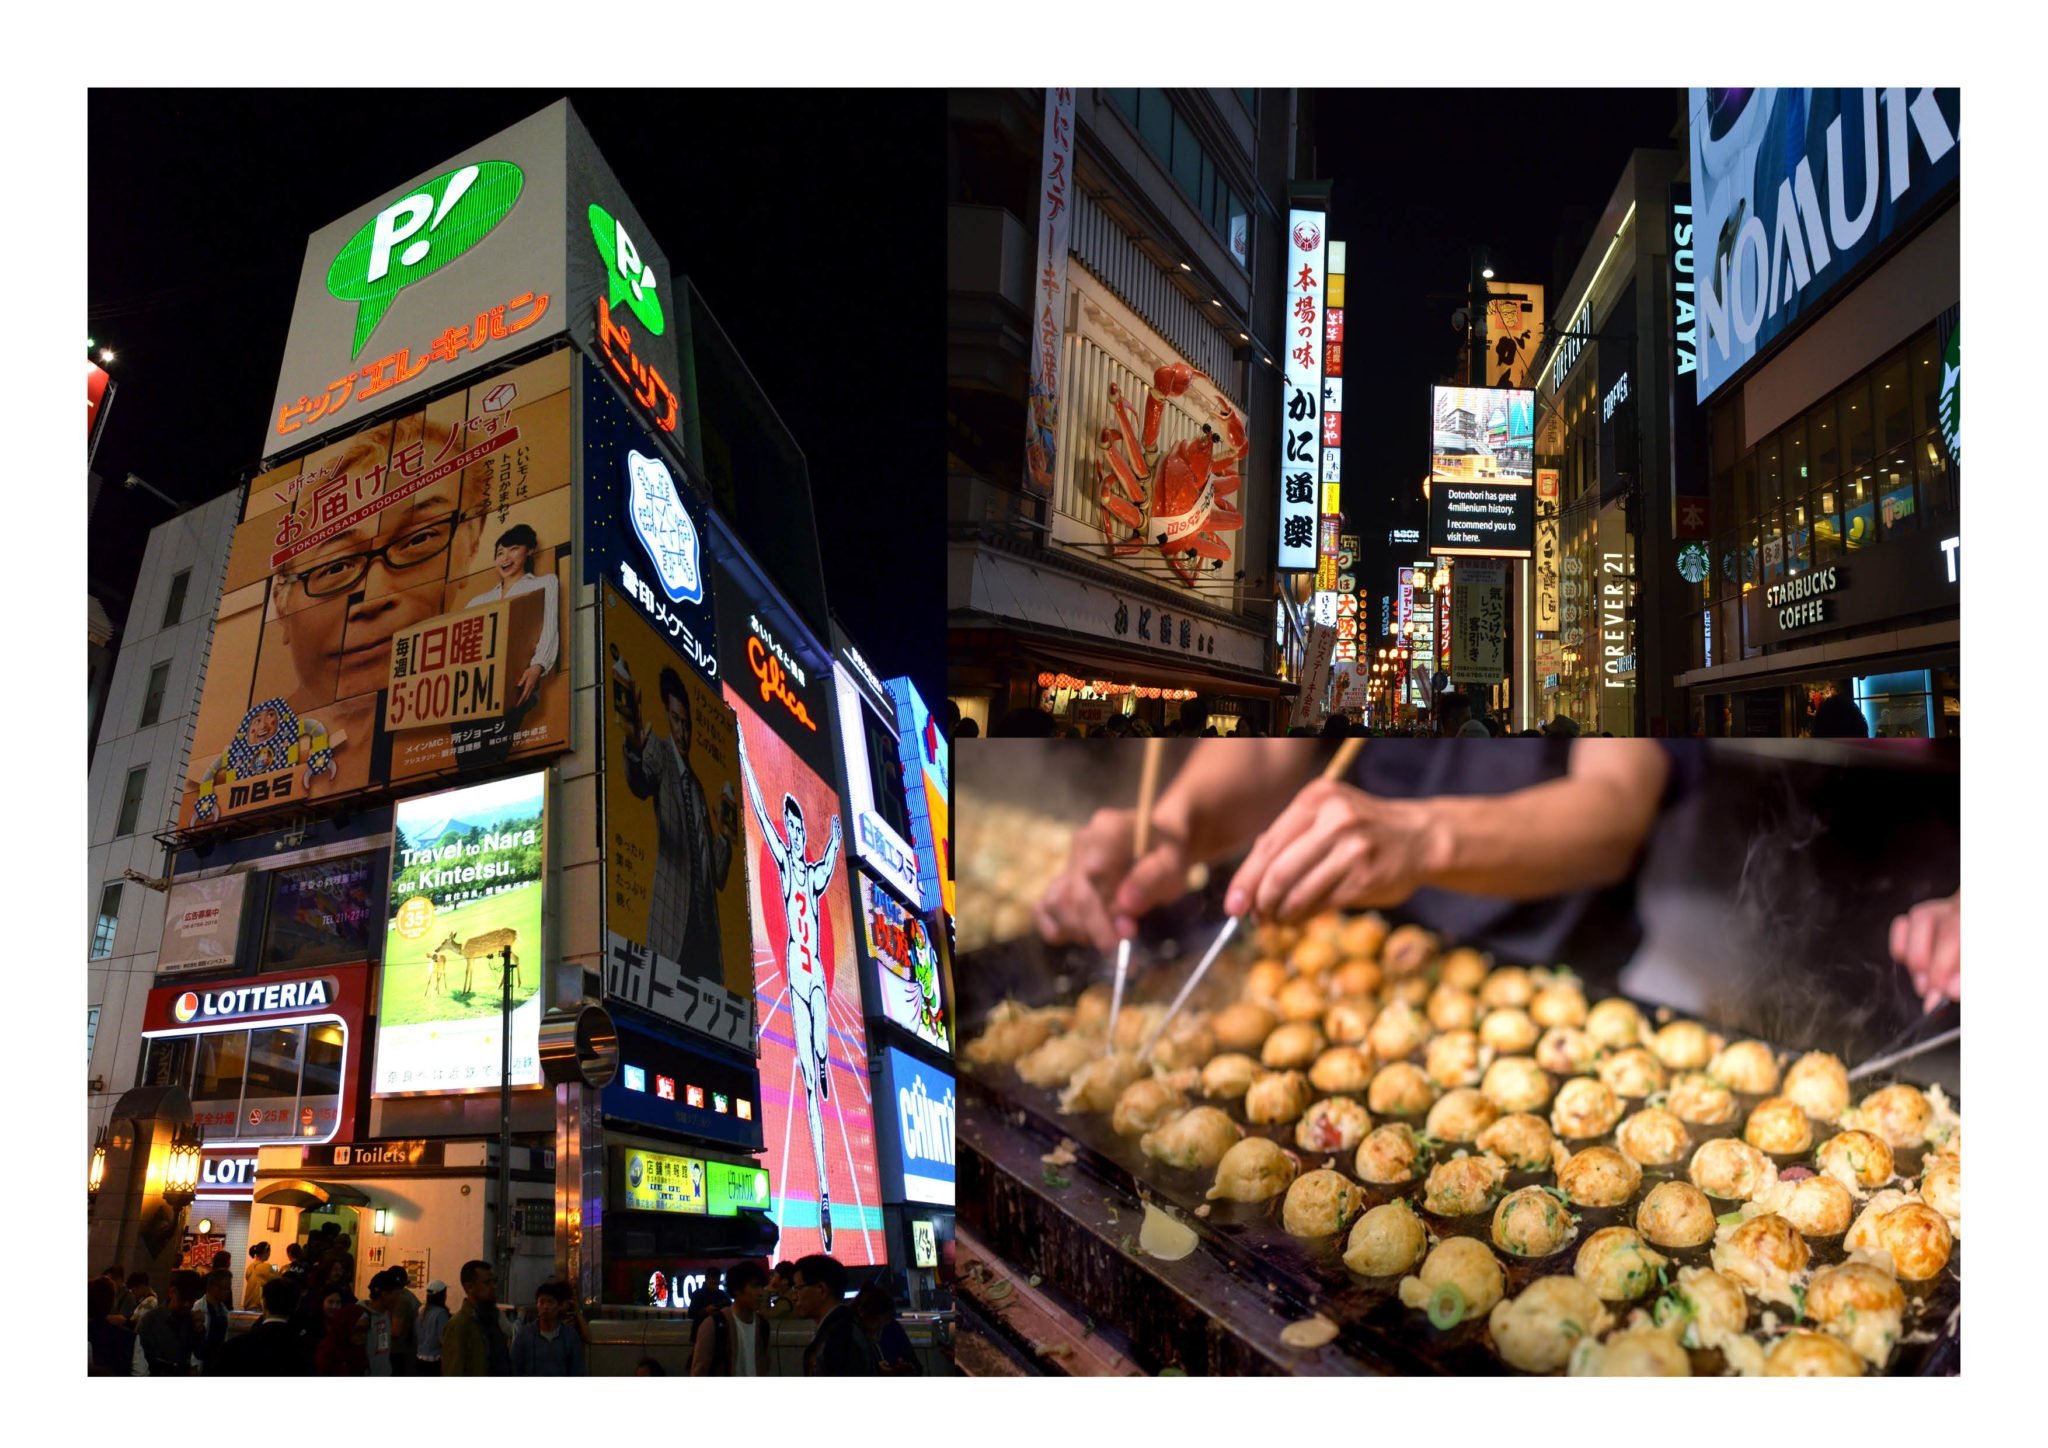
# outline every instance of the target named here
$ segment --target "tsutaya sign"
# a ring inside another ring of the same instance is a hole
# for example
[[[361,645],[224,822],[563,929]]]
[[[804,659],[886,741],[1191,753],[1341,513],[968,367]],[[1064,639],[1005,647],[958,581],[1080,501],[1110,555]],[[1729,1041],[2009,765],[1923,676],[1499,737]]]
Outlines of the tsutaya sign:
[[[1693,88],[1689,105],[1698,264],[1698,397],[1702,402],[1802,315],[1810,314],[1825,294],[1953,184],[1959,173],[1960,100],[1956,88],[1764,89]]]

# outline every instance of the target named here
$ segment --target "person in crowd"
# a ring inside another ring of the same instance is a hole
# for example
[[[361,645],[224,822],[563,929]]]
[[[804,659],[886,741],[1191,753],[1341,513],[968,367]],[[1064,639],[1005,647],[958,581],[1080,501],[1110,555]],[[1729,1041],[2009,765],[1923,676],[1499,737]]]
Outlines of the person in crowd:
[[[368,1376],[393,1376],[392,1347],[394,1335],[394,1300],[404,1278],[403,1268],[392,1268],[373,1274],[366,1286],[366,1297],[363,1304],[367,1317],[367,1330],[364,1341]]]
[[[1559,714],[1544,727],[1545,736],[1556,738],[1575,739],[1579,737],[1581,732],[1579,724],[1571,716]]]
[[[1815,738],[1867,738],[1869,734],[1868,724],[1862,712],[1849,696],[1839,693],[1828,695],[1814,712],[1810,734]]]
[[[805,1376],[879,1376],[879,1355],[872,1338],[862,1329],[851,1304],[845,1301],[849,1273],[843,1264],[828,1255],[816,1254],[804,1257],[795,1264],[795,1303],[797,1313],[818,1325],[803,1357]]]
[[[771,1321],[778,1321],[795,1315],[794,1298],[794,1263],[785,1260],[778,1263],[769,1271],[765,1298],[761,1311]]]
[[[729,1302],[710,1313],[694,1333],[690,1376],[758,1376],[771,1374],[770,1324],[764,1308],[770,1280],[768,1271],[759,1262],[747,1260],[727,1268],[723,1276],[724,1292]]]
[[[107,1266],[100,1276],[107,1281],[113,1293],[113,1304],[111,1311],[125,1318],[131,1316],[135,1304],[127,1299],[128,1270],[117,1263]]]
[[[349,1301],[338,1306],[327,1319],[327,1330],[315,1353],[315,1374],[323,1376],[363,1376],[369,1373],[368,1341],[370,1334],[370,1314],[361,1304]]]
[[[923,1371],[907,1334],[898,1320],[892,1295],[879,1284],[870,1283],[855,1296],[854,1309],[863,1331],[874,1341],[879,1359],[878,1373],[889,1376],[921,1376]]]
[[[393,1325],[392,1362],[394,1375],[415,1375],[417,1371],[417,1324],[422,1305],[418,1296],[412,1291],[404,1267],[386,1269],[393,1279],[392,1315]]]
[[[1349,719],[1339,711],[1331,714],[1325,719],[1319,733],[1326,738],[1342,738],[1350,733]]]
[[[199,1304],[203,1326],[203,1336],[199,1354],[203,1366],[228,1339],[234,1274],[227,1268],[216,1267],[205,1276],[202,1300]]]
[[[972,718],[963,718],[954,733],[955,738],[975,738],[980,736],[980,730],[977,721]]]
[[[304,1248],[295,1241],[286,1244],[285,1251],[287,1262],[281,1274],[294,1277],[303,1291],[306,1285],[307,1271]]]
[[[582,1376],[586,1370],[581,1334],[563,1319],[562,1287],[555,1283],[545,1283],[537,1291],[533,1319],[521,1325],[511,1347],[512,1371],[517,1376]]]
[[[655,1377],[668,1375],[660,1362],[652,1357],[644,1357],[636,1363],[633,1375]]]
[[[440,1375],[443,1335],[450,1319],[447,1303],[447,1284],[437,1278],[427,1284],[425,1303],[418,1316],[416,1327],[416,1344],[417,1372],[421,1375]]]
[[[1047,738],[1056,737],[1057,725],[1053,716],[1043,708],[1023,707],[1009,711],[989,729],[990,737],[1024,737]]]
[[[130,1272],[127,1277],[125,1300],[128,1304],[127,1318],[130,1329],[139,1333],[145,1317],[159,1306],[159,1300],[153,1288],[149,1274],[144,1271]]]
[[[209,1265],[207,1275],[214,1271],[229,1271],[232,1275],[232,1255],[228,1252],[224,1250],[215,1253]]]
[[[265,1283],[261,1298],[262,1318],[246,1332],[226,1342],[208,1358],[204,1372],[211,1376],[296,1376],[308,1373],[312,1368],[307,1347],[292,1319],[302,1297],[296,1282],[280,1274]]]
[[[182,1376],[191,1374],[203,1340],[194,1315],[204,1290],[202,1279],[194,1272],[182,1270],[172,1273],[167,1301],[163,1307],[146,1311],[139,1319],[138,1334],[150,1376]]]
[[[465,1297],[461,1308],[452,1316],[441,1338],[441,1375],[508,1376],[512,1373],[511,1355],[497,1312],[495,1274],[489,1262],[474,1259],[464,1264],[458,1277]]]
[[[279,1269],[271,1265],[272,1248],[268,1241],[258,1241],[248,1248],[248,1260],[244,1274],[244,1288],[241,1305],[244,1310],[263,1311],[262,1289],[279,1275]]]
[[[136,1340],[134,1332],[126,1326],[126,1319],[116,1311],[115,1287],[107,1274],[89,1282],[89,1314],[90,1376],[132,1375]]]

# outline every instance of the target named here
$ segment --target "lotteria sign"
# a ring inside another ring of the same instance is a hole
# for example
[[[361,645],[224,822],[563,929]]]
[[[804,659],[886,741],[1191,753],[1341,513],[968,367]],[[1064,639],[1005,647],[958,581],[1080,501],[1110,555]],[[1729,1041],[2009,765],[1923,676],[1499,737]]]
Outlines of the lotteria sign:
[[[177,1025],[201,1025],[214,1022],[284,1014],[301,1015],[330,1009],[338,997],[339,984],[332,976],[312,979],[201,990],[187,990],[177,995],[171,1003],[170,1016]]]
[[[1698,397],[1702,402],[1886,243],[1947,194],[1959,175],[1960,100],[1957,88],[1763,88],[1692,88],[1689,106],[1694,204],[1697,210]]]

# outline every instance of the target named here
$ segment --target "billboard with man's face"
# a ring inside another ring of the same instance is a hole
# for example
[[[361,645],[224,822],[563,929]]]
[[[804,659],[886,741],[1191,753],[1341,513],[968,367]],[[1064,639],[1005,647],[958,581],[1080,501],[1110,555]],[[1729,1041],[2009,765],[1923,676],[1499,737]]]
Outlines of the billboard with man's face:
[[[839,797],[756,712],[750,699],[728,682],[724,693],[738,720],[759,1056],[766,1159],[773,1183],[772,1214],[781,1232],[777,1256],[792,1259],[823,1250],[852,1267],[887,1261],[859,976],[845,827]]]
[[[178,826],[190,829],[409,780],[420,780],[564,749],[569,739],[568,641],[564,595],[571,583],[569,353],[557,352],[324,447],[252,481],[228,563]]]

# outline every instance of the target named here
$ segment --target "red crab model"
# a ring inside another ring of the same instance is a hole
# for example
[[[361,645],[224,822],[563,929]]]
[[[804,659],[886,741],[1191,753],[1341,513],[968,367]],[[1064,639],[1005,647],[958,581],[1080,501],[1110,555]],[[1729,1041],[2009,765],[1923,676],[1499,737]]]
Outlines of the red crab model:
[[[1159,434],[1165,398],[1185,395],[1197,373],[1184,362],[1158,368],[1145,400],[1142,432],[1117,384],[1109,384],[1114,420],[1098,437],[1103,455],[1095,463],[1101,525],[1114,553],[1133,553],[1148,545],[1156,546],[1182,582],[1192,588],[1203,565],[1219,570],[1232,552],[1220,534],[1241,528],[1244,519],[1229,500],[1242,486],[1237,470],[1248,442],[1242,420],[1218,397],[1223,433],[1204,425],[1200,437],[1176,444],[1160,457]]]

